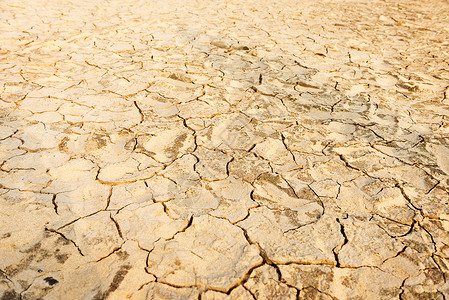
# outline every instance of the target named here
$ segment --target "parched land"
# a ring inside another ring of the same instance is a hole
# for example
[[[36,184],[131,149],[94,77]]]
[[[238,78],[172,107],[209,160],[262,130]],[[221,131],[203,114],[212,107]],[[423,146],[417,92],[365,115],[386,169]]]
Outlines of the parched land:
[[[207,0],[6,0],[0,2],[0,299],[361,299],[449,299],[449,1],[437,0]]]

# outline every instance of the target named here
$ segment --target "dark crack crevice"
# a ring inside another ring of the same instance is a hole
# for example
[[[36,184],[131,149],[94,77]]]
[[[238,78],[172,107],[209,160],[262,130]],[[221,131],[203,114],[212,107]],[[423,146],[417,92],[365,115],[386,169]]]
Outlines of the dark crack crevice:
[[[125,242],[122,242],[120,246],[116,247],[114,247],[112,251],[106,255],[96,260],[95,262],[99,262],[109,257],[118,251],[121,250],[122,247]]]
[[[340,232],[344,239],[342,243],[339,245],[335,246],[332,250],[336,264],[335,266],[340,269],[341,265],[338,255],[339,252],[348,242],[349,241],[347,235],[346,235],[344,226],[341,222],[339,218],[336,219],[336,220],[340,227]]]
[[[81,256],[85,256],[78,245],[71,239],[67,238],[65,235],[58,231],[53,229],[45,228],[45,231],[54,233],[59,235],[60,236],[65,240],[73,244],[76,248],[80,254]]]
[[[167,240],[173,240],[176,236],[177,234],[185,232],[190,226],[191,228],[193,221],[194,217],[195,216],[191,215],[185,227],[178,231],[171,237],[165,240],[169,241]]]

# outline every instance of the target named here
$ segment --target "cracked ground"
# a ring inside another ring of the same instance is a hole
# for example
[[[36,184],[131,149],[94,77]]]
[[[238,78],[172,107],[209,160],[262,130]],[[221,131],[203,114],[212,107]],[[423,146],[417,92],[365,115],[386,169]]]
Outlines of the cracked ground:
[[[13,0],[0,2],[0,299],[437,299],[448,299],[449,285],[449,2],[441,0],[376,0],[368,1],[328,0],[305,1],[287,0],[157,0],[151,1],[125,0]]]

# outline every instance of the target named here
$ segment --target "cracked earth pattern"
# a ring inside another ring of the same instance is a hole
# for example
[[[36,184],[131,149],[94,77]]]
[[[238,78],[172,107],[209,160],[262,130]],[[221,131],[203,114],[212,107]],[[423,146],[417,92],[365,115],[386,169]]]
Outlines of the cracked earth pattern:
[[[449,2],[441,0],[304,1],[290,0],[181,0],[101,0],[97,1],[15,0],[0,2],[0,299],[447,299],[449,292]]]

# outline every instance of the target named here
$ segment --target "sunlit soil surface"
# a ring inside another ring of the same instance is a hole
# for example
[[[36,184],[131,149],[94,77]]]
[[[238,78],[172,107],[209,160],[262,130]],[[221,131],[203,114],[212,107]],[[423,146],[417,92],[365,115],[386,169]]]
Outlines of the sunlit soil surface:
[[[0,299],[414,299],[448,299],[449,287],[449,1],[425,1],[362,1],[168,0],[140,1],[132,0],[64,1],[13,0],[0,2]]]

